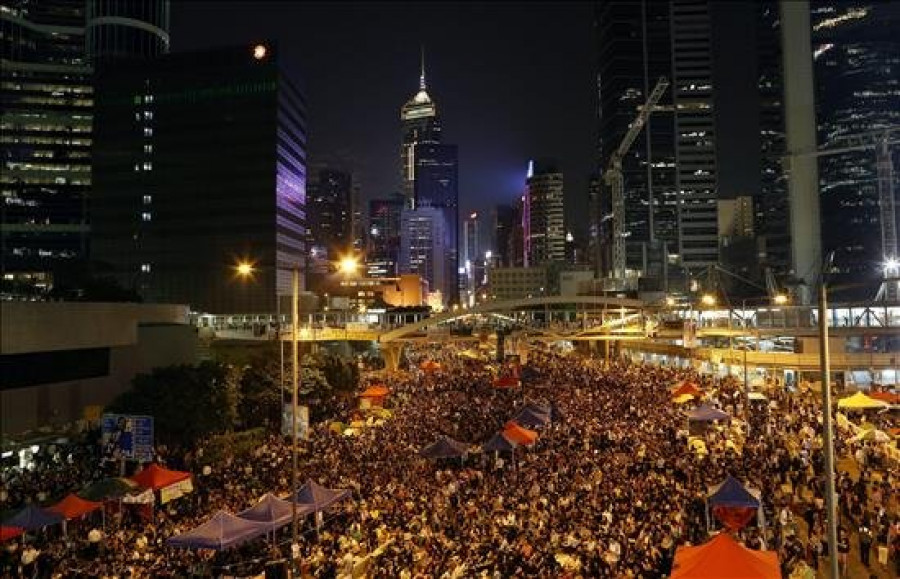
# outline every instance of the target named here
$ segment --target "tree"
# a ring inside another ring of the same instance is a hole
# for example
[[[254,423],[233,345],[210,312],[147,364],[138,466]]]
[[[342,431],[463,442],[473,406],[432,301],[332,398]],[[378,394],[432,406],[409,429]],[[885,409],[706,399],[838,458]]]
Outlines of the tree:
[[[191,444],[203,436],[232,429],[237,421],[240,400],[239,373],[234,367],[215,362],[204,362],[195,366],[181,365],[157,368],[147,374],[139,374],[132,382],[133,388],[117,397],[107,408],[108,412],[139,414],[146,414],[154,417],[155,433],[159,442],[170,443]]]

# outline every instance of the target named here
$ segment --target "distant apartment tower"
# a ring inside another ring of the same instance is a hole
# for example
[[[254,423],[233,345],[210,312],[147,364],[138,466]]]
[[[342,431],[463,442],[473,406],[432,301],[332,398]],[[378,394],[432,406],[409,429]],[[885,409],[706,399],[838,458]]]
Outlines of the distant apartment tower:
[[[525,258],[526,266],[537,266],[555,262],[563,262],[565,257],[564,201],[563,188],[563,174],[554,161],[548,160],[530,162],[526,184],[525,203],[527,216],[522,221],[527,227],[525,234]]]
[[[0,251],[0,273],[4,293],[48,289],[63,270],[82,267],[88,251],[88,202],[91,183],[91,145],[93,92],[90,69],[84,51],[85,4],[79,0],[27,1],[4,2],[0,14],[0,36],[2,123],[2,170],[0,174],[0,204],[2,247]]]
[[[875,2],[823,0],[812,3],[811,16],[819,148],[847,146],[841,138],[869,133],[891,126],[900,126],[900,35],[900,5],[896,2]],[[859,297],[871,297],[878,284],[883,266],[882,233],[883,226],[879,193],[876,151],[869,149],[819,157],[819,176],[822,219],[822,254],[834,252],[833,275],[836,283],[870,282],[871,286],[853,291]],[[895,206],[900,184],[900,147],[894,146],[892,152]],[[899,213],[895,212],[895,229],[900,228]]]
[[[141,292],[147,301],[189,304],[194,310],[213,313],[274,312],[277,296],[291,295],[291,269],[306,267],[305,197],[306,193],[306,103],[300,88],[285,72],[275,44],[263,44],[166,55],[152,61],[105,66],[98,78],[94,164],[93,245],[95,259],[106,262],[123,284]],[[252,280],[237,280],[233,268],[237,260],[253,262],[257,271]]]
[[[315,248],[333,261],[343,254],[351,251],[354,245],[354,190],[352,174],[342,170],[325,166],[313,168],[308,174],[306,203],[307,217],[311,248]]]
[[[448,271],[447,263],[448,256],[446,224],[443,211],[439,208],[424,205],[413,208],[404,208],[401,213],[400,271],[404,273],[415,273],[427,280],[431,292],[440,291],[444,302],[448,301],[447,291],[456,292],[456,286],[447,279]],[[453,276],[454,283],[457,277]]]
[[[423,144],[441,144],[441,124],[436,105],[428,93],[425,75],[424,52],[423,50],[418,92],[403,105],[400,112],[401,126],[401,148],[400,155],[401,177],[401,189],[408,202],[412,203],[415,193],[415,186],[417,165],[416,146]]]
[[[442,230],[445,237],[440,243],[446,253],[442,260],[446,269],[441,277],[445,286],[438,285],[434,280],[429,279],[431,291],[440,290],[449,303],[456,303],[458,299],[458,273],[460,265],[459,256],[458,159],[457,145],[435,144],[419,144],[414,147],[416,167],[414,189],[414,207],[430,207],[441,212],[444,225]]]
[[[395,277],[398,273],[398,269],[401,239],[401,214],[406,202],[405,195],[397,194],[391,197],[369,200],[366,263],[366,273],[368,277],[374,278]]]
[[[504,267],[510,265],[511,261],[513,231],[515,227],[515,208],[510,205],[501,204],[495,206],[492,213],[493,221],[493,247],[495,262]]]

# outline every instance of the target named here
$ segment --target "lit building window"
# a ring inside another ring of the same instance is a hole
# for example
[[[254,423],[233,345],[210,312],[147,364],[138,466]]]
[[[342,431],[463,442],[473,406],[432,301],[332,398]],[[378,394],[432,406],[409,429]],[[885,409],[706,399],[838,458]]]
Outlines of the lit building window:
[[[141,264],[141,272],[146,273],[150,273],[151,271],[151,265],[147,263],[143,263],[145,264]]]
[[[151,154],[153,153],[153,145],[151,144],[147,144],[145,145],[144,146],[144,153]]]
[[[153,167],[152,162],[144,162],[143,165],[143,169],[146,171],[152,171],[153,169]]]
[[[145,137],[152,137],[153,135],[153,129],[150,127],[144,127],[143,129],[143,133]]]
[[[146,204],[151,204],[152,202],[152,196],[150,195],[144,195],[143,198],[143,203]]]
[[[152,220],[152,213],[148,212],[142,212],[141,217],[144,222],[148,222]]]

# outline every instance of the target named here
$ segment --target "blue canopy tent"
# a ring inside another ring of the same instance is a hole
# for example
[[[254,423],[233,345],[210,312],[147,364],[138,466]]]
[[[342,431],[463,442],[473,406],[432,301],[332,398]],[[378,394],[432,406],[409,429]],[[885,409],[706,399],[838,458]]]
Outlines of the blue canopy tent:
[[[460,442],[446,436],[441,436],[437,441],[419,450],[419,454],[424,457],[429,459],[452,458],[457,458],[464,457],[468,452],[468,444]]]
[[[745,525],[751,519],[753,514],[756,513],[760,528],[765,530],[765,523],[758,493],[747,488],[735,478],[729,475],[722,483],[712,486],[708,489],[706,516],[708,529],[711,525],[710,511],[730,529],[737,530]]]
[[[3,521],[3,526],[12,527],[17,527],[29,531],[37,530],[47,526],[58,524],[64,521],[64,517],[60,514],[42,509],[34,504],[29,504],[11,517]]]
[[[503,452],[512,452],[517,448],[518,444],[515,442],[510,440],[504,436],[502,432],[498,432],[481,446],[484,451]]]
[[[685,413],[690,421],[707,422],[730,419],[730,415],[723,411],[707,405],[704,405]]]
[[[167,544],[174,547],[187,548],[221,550],[236,546],[266,534],[270,528],[268,523],[248,520],[234,515],[225,511],[219,511],[206,522],[189,531],[169,538]]]
[[[298,490],[293,499],[301,506],[309,507],[309,512],[320,512],[327,508],[336,502],[345,498],[351,495],[351,491],[346,489],[339,489],[335,490],[329,489],[321,485],[310,479],[305,485]]]
[[[542,413],[538,412],[531,407],[526,406],[512,419],[522,425],[531,428],[544,426],[548,425],[551,421],[549,413]]]
[[[238,517],[248,520],[268,524],[270,531],[274,531],[292,522],[293,516],[293,508],[291,502],[277,497],[271,493],[267,493],[256,505],[238,513]],[[308,506],[298,505],[297,510],[298,516],[304,516],[312,512]]]

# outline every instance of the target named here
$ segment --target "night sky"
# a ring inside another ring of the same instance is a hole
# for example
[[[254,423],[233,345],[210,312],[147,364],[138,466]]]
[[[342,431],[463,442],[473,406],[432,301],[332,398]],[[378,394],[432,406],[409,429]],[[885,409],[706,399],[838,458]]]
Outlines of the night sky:
[[[425,44],[429,92],[436,101],[443,120],[445,142],[458,144],[460,153],[460,214],[475,210],[488,212],[495,203],[510,203],[523,191],[527,159],[534,157],[557,157],[565,173],[567,219],[577,231],[586,227],[587,176],[593,169],[596,109],[596,85],[592,66],[593,40],[591,3],[502,3],[481,5],[466,3],[350,3],[216,2],[173,2],[171,29],[173,51],[255,42],[267,39],[276,40],[290,70],[299,76],[309,101],[309,147],[313,159],[331,156],[348,159],[359,176],[365,198],[380,197],[399,188],[399,107],[417,91],[420,45]]]

